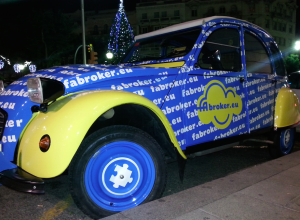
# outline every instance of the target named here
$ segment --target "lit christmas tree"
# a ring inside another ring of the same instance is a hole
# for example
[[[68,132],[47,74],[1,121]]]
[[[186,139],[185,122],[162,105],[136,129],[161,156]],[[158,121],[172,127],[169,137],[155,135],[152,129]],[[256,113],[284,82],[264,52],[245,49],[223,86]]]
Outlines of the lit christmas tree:
[[[126,16],[123,4],[123,0],[120,0],[120,3],[119,8],[111,28],[110,37],[108,47],[109,53],[110,51],[113,55],[115,60],[119,60],[125,53],[126,51],[133,42],[134,40],[133,32],[132,31],[130,25]]]

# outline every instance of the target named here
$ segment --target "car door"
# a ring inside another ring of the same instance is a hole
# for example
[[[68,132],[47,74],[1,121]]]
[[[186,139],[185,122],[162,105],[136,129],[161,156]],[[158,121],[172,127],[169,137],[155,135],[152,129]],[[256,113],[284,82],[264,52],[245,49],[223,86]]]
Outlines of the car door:
[[[182,92],[182,95],[185,103],[193,103],[185,108],[185,115],[184,119],[185,127],[189,129],[185,134],[185,138],[189,146],[201,143],[229,137],[245,133],[247,133],[247,108],[245,80],[246,76],[242,66],[241,49],[240,28],[238,25],[224,24],[217,24],[206,30],[196,47],[200,48],[195,53],[194,57],[197,58],[192,61],[192,65],[196,66],[187,75],[187,82]]]
[[[247,86],[249,118],[250,132],[261,129],[273,126],[273,118],[275,90],[275,77],[271,61],[271,55],[267,45],[262,36],[264,36],[264,33],[259,33],[257,29],[255,32],[245,27],[243,32],[244,38],[245,63],[247,74]]]

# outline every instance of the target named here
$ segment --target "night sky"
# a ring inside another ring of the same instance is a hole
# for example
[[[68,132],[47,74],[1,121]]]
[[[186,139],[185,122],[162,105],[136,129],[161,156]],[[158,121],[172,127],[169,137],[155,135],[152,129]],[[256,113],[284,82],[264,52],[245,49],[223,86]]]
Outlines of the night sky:
[[[81,9],[81,0],[0,0],[0,9],[4,9],[1,17],[5,15],[13,16],[14,10],[24,10],[32,8],[38,8],[59,9],[62,11],[67,13],[76,11]],[[120,0],[84,0],[84,6],[86,11],[91,10],[119,9],[118,8]],[[135,10],[135,5],[141,0],[124,0],[125,11]],[[298,5],[297,14],[297,35],[300,36],[300,5]]]
[[[48,57],[43,50],[45,44],[42,40],[41,30],[51,26],[51,22],[45,22],[44,27],[38,27],[36,20],[30,20],[37,14],[42,14],[49,9],[58,13],[63,12],[68,14],[81,9],[81,0],[0,0],[0,17],[2,30],[0,37],[0,54],[9,57],[13,60],[13,56],[19,56],[14,58],[20,60],[27,58],[33,60],[38,58],[35,57]],[[118,10],[120,0],[84,0],[85,11],[113,9]],[[124,0],[124,4],[126,12],[135,10],[136,3],[140,3],[140,0]],[[296,37],[296,39],[300,39],[300,5],[298,5]],[[69,42],[61,46],[62,49],[66,49],[64,45],[71,46],[77,45],[81,43],[81,36],[76,36],[73,43]],[[54,36],[47,34],[44,35],[49,38],[46,43],[53,42],[55,36],[59,39],[58,33]],[[49,47],[49,55],[54,54],[59,49]],[[90,40],[87,42],[95,44],[97,43]],[[55,45],[59,45],[60,42],[56,42]],[[101,49],[97,49],[99,53]],[[36,56],[31,58],[32,57],[29,55]]]
[[[19,9],[37,8],[60,9],[64,12],[71,12],[82,9],[81,8],[81,0],[0,0],[0,7],[10,8],[11,10],[14,8]],[[120,0],[84,0],[84,4],[85,10],[98,10],[113,9],[117,9],[119,5]],[[126,10],[134,10],[136,3],[140,1],[138,0],[124,0],[125,11]]]

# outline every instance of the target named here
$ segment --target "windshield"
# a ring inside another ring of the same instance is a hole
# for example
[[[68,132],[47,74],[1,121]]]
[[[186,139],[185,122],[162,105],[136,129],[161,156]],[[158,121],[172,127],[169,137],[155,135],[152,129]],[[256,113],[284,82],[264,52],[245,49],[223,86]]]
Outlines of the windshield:
[[[163,59],[176,58],[182,57],[189,53],[193,47],[202,29],[198,28],[191,30],[187,30],[174,33],[174,32],[162,35],[139,40],[134,43],[132,47],[128,51],[124,58],[121,62],[124,63],[131,63],[147,61],[157,61],[164,62]]]

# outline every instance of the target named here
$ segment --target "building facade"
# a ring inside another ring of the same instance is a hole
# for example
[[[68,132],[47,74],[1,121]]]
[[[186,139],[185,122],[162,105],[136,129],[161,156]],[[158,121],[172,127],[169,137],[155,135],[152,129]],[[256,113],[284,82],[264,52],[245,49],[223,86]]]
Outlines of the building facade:
[[[297,0],[141,0],[136,5],[136,11],[126,11],[126,15],[133,31],[134,35],[142,34],[175,24],[183,22],[211,16],[229,16],[249,21],[267,30],[274,38],[283,52],[289,54],[292,50],[295,41]],[[85,12],[85,23],[87,39],[93,39],[93,41],[101,41],[105,45],[108,41],[112,23],[117,12],[117,8],[112,10],[94,11],[89,11]],[[79,34],[82,32],[81,21],[81,10],[68,15],[74,21],[77,26],[74,32]]]
[[[296,22],[296,14],[297,4],[296,0],[166,0],[162,1],[148,0],[141,0],[136,7],[136,23],[137,21],[136,31],[137,35],[155,30],[178,23],[206,17],[220,15],[225,16],[229,16],[245,20],[260,26],[269,32],[274,38],[283,52],[289,53],[295,40]]]

